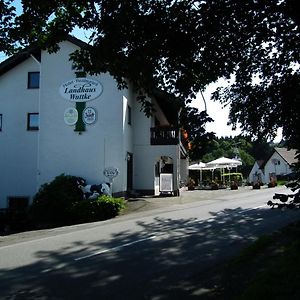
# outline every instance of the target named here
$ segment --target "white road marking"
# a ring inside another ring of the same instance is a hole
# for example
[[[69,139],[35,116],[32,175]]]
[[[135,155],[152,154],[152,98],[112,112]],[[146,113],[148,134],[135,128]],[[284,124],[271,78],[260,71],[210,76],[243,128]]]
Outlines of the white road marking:
[[[111,252],[112,251],[116,251],[122,248],[130,246],[138,243],[143,242],[147,240],[155,239],[156,237],[156,235],[154,235],[141,239],[131,242],[120,245],[112,248],[106,249],[105,249],[91,253],[91,254],[80,257],[74,259],[75,261],[79,261],[85,259],[95,256],[105,253]]]
[[[52,272],[52,271],[61,269],[67,266],[67,264],[62,263],[52,268],[48,268],[41,271],[41,273],[47,273]]]

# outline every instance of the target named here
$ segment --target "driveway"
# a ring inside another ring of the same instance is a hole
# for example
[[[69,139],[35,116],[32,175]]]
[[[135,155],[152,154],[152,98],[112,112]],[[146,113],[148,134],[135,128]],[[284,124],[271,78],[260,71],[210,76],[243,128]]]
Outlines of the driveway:
[[[240,194],[250,193],[250,195],[255,195],[259,190],[254,190],[249,186],[244,186],[246,187],[241,187],[237,190],[226,189],[212,190],[187,190],[187,188],[182,188],[178,197],[165,196],[159,197],[161,196],[153,197],[149,196],[133,198],[127,200],[127,208],[123,211],[121,215],[126,215],[139,212],[151,211],[155,209],[172,208],[175,204],[175,206],[182,205],[190,203],[217,199],[224,196],[236,196]],[[283,192],[287,189],[284,187],[279,187],[278,189]],[[262,187],[262,190],[271,190],[266,187]]]

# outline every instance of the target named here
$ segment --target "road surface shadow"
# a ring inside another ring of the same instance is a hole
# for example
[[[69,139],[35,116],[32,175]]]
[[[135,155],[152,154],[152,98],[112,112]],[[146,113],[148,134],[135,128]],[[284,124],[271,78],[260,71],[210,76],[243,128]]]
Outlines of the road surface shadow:
[[[177,219],[157,217],[151,222],[137,221],[137,225],[142,229],[138,232],[130,232],[125,230],[117,233],[108,240],[101,239],[101,227],[99,227],[99,240],[91,242],[87,240],[74,241],[66,247],[62,247],[57,251],[40,251],[35,253],[36,262],[17,268],[0,269],[0,299],[140,299],[222,299],[212,293],[214,286],[209,276],[218,276],[212,272],[217,265],[238,254],[241,249],[253,241],[262,234],[274,231],[285,222],[287,224],[299,218],[299,213],[295,211],[285,211],[265,209],[248,210],[238,209],[226,209],[217,213],[211,212],[211,216],[208,220],[192,219]],[[4,258],[0,247],[1,260]]]

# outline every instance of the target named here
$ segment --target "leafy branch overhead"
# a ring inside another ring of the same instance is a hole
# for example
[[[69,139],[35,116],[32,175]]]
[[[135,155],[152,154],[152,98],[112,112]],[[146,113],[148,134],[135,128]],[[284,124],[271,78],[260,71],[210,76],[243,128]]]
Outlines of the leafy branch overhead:
[[[16,18],[9,5],[10,0],[4,0],[0,5],[1,20],[0,49],[10,53],[15,41],[18,45],[25,46],[37,41],[44,48],[56,51],[58,42],[63,40],[76,26],[91,32],[89,46],[73,53],[72,58],[77,68],[95,74],[108,71],[117,81],[120,87],[127,86],[123,78],[128,78],[138,89],[151,95],[154,89],[159,88],[177,97],[186,104],[196,97],[197,93],[219,78],[232,79],[227,87],[216,91],[214,99],[231,106],[230,118],[234,127],[239,122],[244,130],[251,133],[254,137],[273,136],[278,127],[283,127],[284,137],[289,140],[292,147],[299,149],[300,141],[299,128],[299,57],[300,53],[299,34],[299,11],[296,0],[244,0],[178,1],[172,0],[162,1],[158,0],[124,1],[118,0],[76,1],[23,0],[23,13]]]

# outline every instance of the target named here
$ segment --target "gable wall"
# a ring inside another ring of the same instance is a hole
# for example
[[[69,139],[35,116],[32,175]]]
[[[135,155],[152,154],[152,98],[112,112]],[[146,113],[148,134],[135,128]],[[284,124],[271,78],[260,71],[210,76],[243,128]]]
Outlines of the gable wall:
[[[107,167],[117,167],[121,173],[124,173],[123,152],[124,137],[123,132],[123,108],[124,92],[117,89],[115,81],[109,75],[91,76],[86,77],[99,81],[103,86],[103,93],[96,99],[86,102],[86,107],[89,106],[95,108],[97,112],[97,121],[91,125],[86,125],[86,130],[80,134],[74,131],[75,126],[66,125],[63,117],[64,113],[67,108],[76,106],[75,102],[64,99],[59,93],[59,86],[65,82],[75,78],[71,63],[68,61],[69,53],[75,49],[74,45],[68,42],[63,42],[58,56],[44,52],[42,54],[42,71],[41,80],[42,84],[40,106],[40,116],[41,127],[39,141],[39,161],[38,165],[39,173],[39,184],[49,181],[61,173],[84,177],[91,183],[99,183],[107,180],[103,174],[103,170]],[[123,188],[123,184],[119,176],[114,184],[115,193]]]
[[[273,154],[267,162],[264,168],[265,172],[265,177],[266,183],[269,183],[270,181],[270,175],[272,174],[281,175],[285,175],[291,173],[292,171],[291,169],[285,160],[276,152],[273,153]],[[276,164],[276,166],[273,162],[273,160],[279,161]]]
[[[4,74],[0,78],[0,112],[3,116],[2,129],[0,133],[0,180],[1,184],[0,195],[0,207],[6,207],[8,197],[13,196],[28,197],[34,194],[36,190],[37,170],[37,147],[38,131],[27,131],[27,113],[38,113],[38,101],[39,89],[27,89],[27,84],[28,72],[32,72],[39,71],[39,66],[34,59],[30,58]]]

